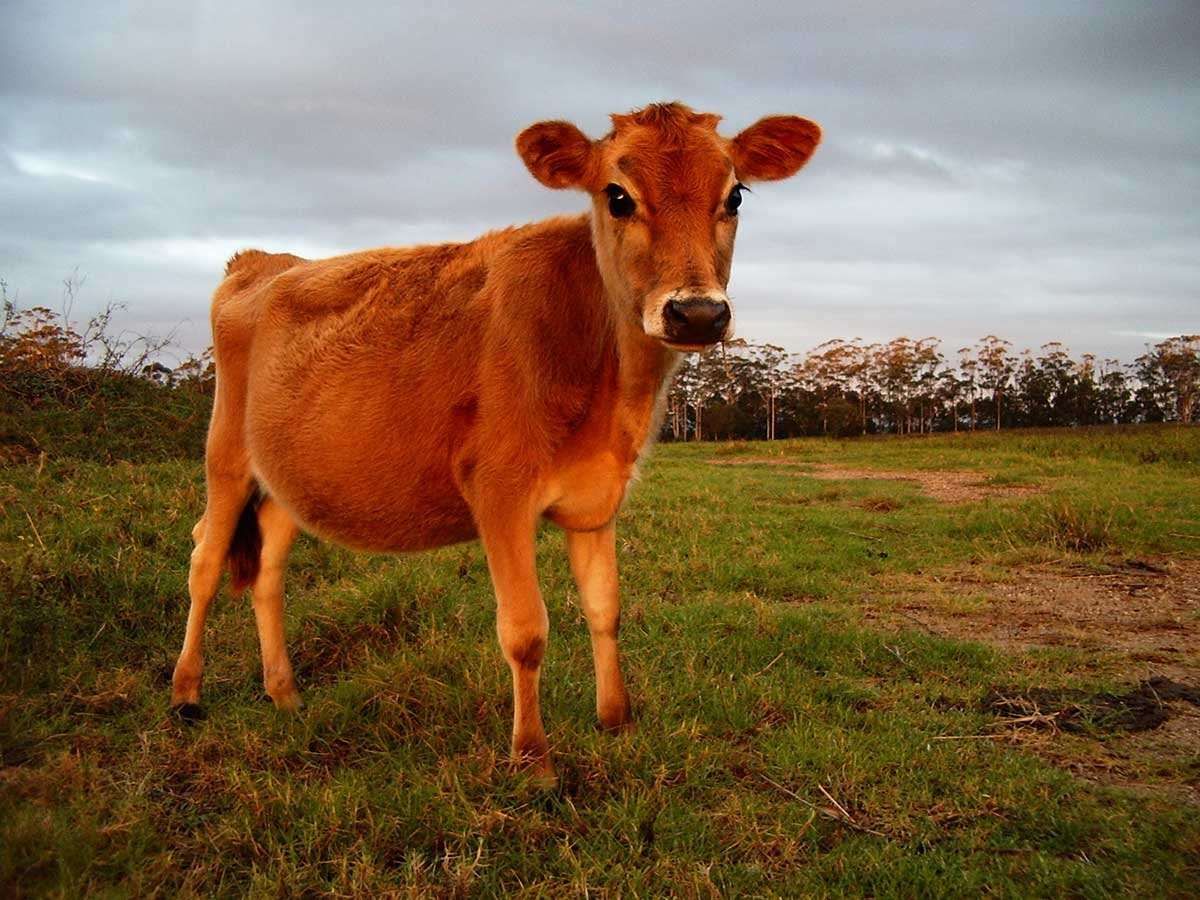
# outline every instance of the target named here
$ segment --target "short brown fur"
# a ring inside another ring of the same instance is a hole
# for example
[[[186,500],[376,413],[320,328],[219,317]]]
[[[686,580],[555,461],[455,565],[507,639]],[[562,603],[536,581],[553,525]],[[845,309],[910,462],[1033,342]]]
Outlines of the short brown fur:
[[[534,564],[534,532],[540,518],[562,526],[595,652],[598,713],[605,727],[621,728],[630,714],[616,649],[618,610],[614,522],[640,454],[656,431],[658,400],[681,350],[660,333],[664,298],[684,290],[725,297],[736,219],[724,200],[737,180],[785,178],[805,163],[819,139],[819,128],[796,116],[766,119],[729,141],[716,133],[717,116],[695,113],[680,104],[658,104],[613,119],[613,132],[595,142],[566,122],[539,123],[517,137],[518,152],[536,178],[549,186],[582,189],[592,197],[591,213],[495,231],[468,243],[371,250],[319,261],[249,249],[233,256],[213,300],[212,321],[218,381],[206,457],[208,507],[194,531],[188,628],[174,679],[174,704],[199,701],[203,624],[227,557],[238,581],[251,581],[268,692],[282,708],[300,705],[283,641],[282,572],[298,527],[347,546],[376,551],[413,551],[479,537],[485,548],[497,599],[497,630],[514,682],[513,754],[548,776],[552,773],[538,702],[538,678],[549,631]],[[635,214],[618,220],[608,211],[606,186],[619,180],[638,204]]]

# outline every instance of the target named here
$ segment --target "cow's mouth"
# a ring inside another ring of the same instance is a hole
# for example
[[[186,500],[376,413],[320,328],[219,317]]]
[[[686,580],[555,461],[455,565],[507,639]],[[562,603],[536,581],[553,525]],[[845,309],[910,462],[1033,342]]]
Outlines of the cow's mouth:
[[[718,345],[721,341],[719,340],[706,343],[683,343],[667,339],[660,339],[662,344],[673,351],[685,353],[702,352]]]

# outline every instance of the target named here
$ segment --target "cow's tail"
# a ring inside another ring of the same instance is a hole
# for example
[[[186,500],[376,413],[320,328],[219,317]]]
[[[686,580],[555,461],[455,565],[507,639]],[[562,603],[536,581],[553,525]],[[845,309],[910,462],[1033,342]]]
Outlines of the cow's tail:
[[[225,275],[228,276],[239,270],[243,270],[256,265],[264,259],[268,259],[271,255],[264,251],[256,249],[243,249],[231,256],[225,265]]]
[[[230,589],[235,596],[239,595],[257,579],[261,563],[262,536],[258,520],[258,510],[262,500],[261,490],[255,485],[242,510],[235,528],[227,558],[231,579]]]

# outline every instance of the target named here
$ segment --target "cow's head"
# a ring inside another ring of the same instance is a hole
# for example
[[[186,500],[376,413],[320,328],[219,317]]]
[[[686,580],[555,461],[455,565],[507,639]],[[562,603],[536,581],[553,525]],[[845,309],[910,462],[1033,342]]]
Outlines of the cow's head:
[[[619,306],[617,314],[639,324],[645,334],[679,350],[696,350],[733,336],[733,312],[726,292],[742,194],[746,183],[787,178],[804,166],[822,137],[818,125],[795,115],[765,117],[729,140],[716,133],[719,116],[695,112],[681,104],[655,104],[629,114],[612,116],[613,130],[595,142],[567,121],[538,122],[517,137],[517,150],[532,174],[547,187],[585,189],[593,199],[592,230],[599,268],[609,295]]]

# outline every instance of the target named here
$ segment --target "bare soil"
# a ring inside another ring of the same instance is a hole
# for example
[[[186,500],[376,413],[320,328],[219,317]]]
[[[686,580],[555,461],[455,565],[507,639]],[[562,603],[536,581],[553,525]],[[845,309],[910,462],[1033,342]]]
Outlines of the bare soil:
[[[869,480],[909,482],[915,484],[921,492],[943,503],[965,503],[996,497],[1027,496],[1044,492],[1044,486],[1029,484],[995,484],[982,479],[978,472],[947,470],[886,470],[849,468],[828,464],[805,465],[789,459],[776,457],[739,457],[731,459],[715,459],[710,464],[725,466],[750,465],[771,465],[797,468],[798,474],[822,480]]]
[[[994,484],[981,480],[978,473],[961,471],[931,470],[888,471],[846,468],[822,464],[814,467],[808,474],[812,477],[824,480],[869,480],[902,481],[914,483],[923,493],[943,503],[960,503],[971,502],[998,496],[1026,496],[1042,492],[1044,488],[1037,485],[1019,484]]]
[[[1101,783],[1175,797],[1200,805],[1200,560],[1122,560],[1106,573],[1051,566],[1022,568],[999,582],[969,568],[931,578],[928,573],[890,579],[884,598],[866,616],[891,629],[917,626],[930,633],[985,642],[1018,651],[1049,647],[1068,647],[1094,652],[1097,668],[1126,681],[1125,689],[1098,693],[1045,687],[1018,689],[1000,686],[984,700],[985,711],[996,715],[995,729],[986,736],[1013,741],[1081,777]]]
[[[889,589],[892,605],[870,612],[869,616],[898,617],[942,635],[984,641],[1015,649],[1052,646],[1074,647],[1124,657],[1130,673],[1146,677],[1161,675],[1194,680],[1200,677],[1200,560],[1150,562],[1130,559],[1116,564],[1107,572],[1057,567],[1031,567],[1011,573],[1007,581],[995,582],[969,568],[938,576],[931,587],[929,575],[899,576]]]

